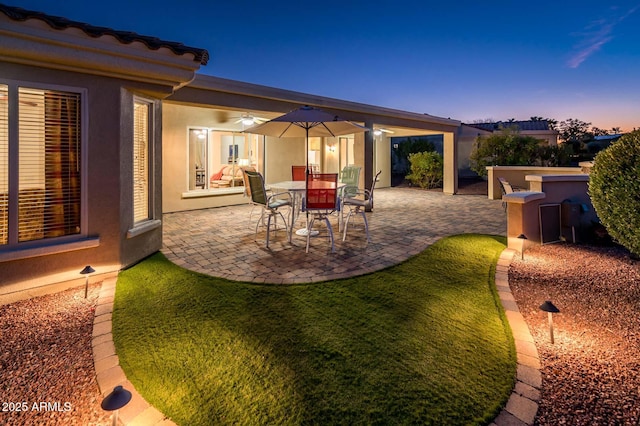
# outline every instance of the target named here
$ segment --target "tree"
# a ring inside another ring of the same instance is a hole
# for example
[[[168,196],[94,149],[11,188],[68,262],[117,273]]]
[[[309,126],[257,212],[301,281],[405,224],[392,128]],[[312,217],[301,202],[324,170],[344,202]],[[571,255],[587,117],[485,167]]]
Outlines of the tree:
[[[594,136],[602,136],[610,134],[608,133],[610,132],[604,129],[601,129],[597,127],[592,127],[591,132]]]
[[[589,127],[592,124],[576,119],[570,118],[560,122],[558,126],[560,139],[567,143],[583,143],[594,137],[589,131]]]
[[[546,118],[543,120],[547,121],[548,124],[550,129],[552,130],[556,130],[557,128],[558,122],[556,119]]]
[[[498,132],[485,137],[479,137],[476,141],[474,148],[470,156],[471,169],[481,176],[487,176],[486,167],[496,165],[506,166],[515,165],[528,165],[534,163],[536,160],[539,141],[531,136],[523,136],[518,133],[516,129],[507,127]]]
[[[640,255],[640,131],[634,131],[623,136],[607,148],[596,155],[590,175],[589,186],[589,194],[598,217],[611,236],[635,255]]]
[[[537,147],[536,161],[536,165],[547,167],[552,167],[565,166],[570,164],[572,150],[570,146],[563,144],[555,146],[542,145]]]

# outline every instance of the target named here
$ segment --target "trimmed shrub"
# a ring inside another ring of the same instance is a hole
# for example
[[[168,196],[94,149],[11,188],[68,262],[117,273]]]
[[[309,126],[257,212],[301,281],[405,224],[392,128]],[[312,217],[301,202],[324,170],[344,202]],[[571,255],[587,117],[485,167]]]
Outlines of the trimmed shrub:
[[[436,152],[432,151],[430,152],[424,152],[409,154],[410,168],[410,173],[406,177],[411,183],[425,189],[433,188],[441,185],[443,178],[443,157]]]
[[[640,131],[635,131],[623,136],[607,148],[596,155],[590,175],[589,192],[593,205],[601,222],[613,238],[635,255],[640,255]]]
[[[530,136],[522,136],[515,130],[508,128],[498,133],[485,137],[479,137],[476,141],[474,148],[470,156],[470,161],[471,169],[481,176],[487,176],[486,166],[506,166],[529,165],[535,163],[536,156],[539,144],[538,140]]]

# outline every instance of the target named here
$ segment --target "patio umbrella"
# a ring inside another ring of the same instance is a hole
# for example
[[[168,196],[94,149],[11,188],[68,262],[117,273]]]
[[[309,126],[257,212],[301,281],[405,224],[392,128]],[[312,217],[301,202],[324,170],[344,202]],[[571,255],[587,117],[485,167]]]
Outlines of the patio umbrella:
[[[274,119],[247,129],[243,132],[270,136],[274,136],[279,138],[296,137],[305,137],[306,141],[306,149],[305,154],[307,175],[309,172],[308,150],[309,148],[309,137],[332,137],[349,134],[363,132],[369,130],[368,128],[351,122],[323,110],[306,105]],[[305,188],[308,183],[308,179],[305,179]],[[307,212],[307,222],[308,220],[308,210]]]
[[[314,107],[304,106],[266,122],[247,129],[243,132],[250,133],[259,134],[281,138],[296,137],[306,137],[306,161],[307,171],[309,170],[308,157],[309,137],[332,137],[349,134],[363,132],[370,129],[340,118],[338,116]]]

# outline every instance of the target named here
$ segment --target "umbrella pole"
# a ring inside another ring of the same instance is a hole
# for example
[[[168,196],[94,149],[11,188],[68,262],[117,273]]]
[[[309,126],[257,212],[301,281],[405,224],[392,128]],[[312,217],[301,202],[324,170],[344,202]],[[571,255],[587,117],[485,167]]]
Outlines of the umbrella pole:
[[[308,187],[309,165],[308,157],[309,139],[309,128],[308,124],[305,126],[306,134],[305,158],[306,164],[305,187],[305,198],[308,194]],[[312,232],[309,228],[309,214],[308,210],[305,205],[306,220],[306,224],[307,232]]]

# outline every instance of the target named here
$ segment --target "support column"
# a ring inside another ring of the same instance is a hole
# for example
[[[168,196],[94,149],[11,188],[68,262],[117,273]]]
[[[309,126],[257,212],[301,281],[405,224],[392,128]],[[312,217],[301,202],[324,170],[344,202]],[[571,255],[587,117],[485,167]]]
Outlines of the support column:
[[[363,124],[371,130],[364,132],[364,176],[363,174],[364,182],[364,188],[369,189],[373,179],[374,175],[373,165],[374,163],[374,139],[373,130],[374,124],[372,120],[368,120]],[[370,211],[370,208],[368,208],[364,211]]]
[[[443,193],[450,195],[457,193],[458,187],[458,173],[457,150],[457,134],[453,132],[447,133],[446,131],[443,135],[443,152],[444,156],[443,173]]]

